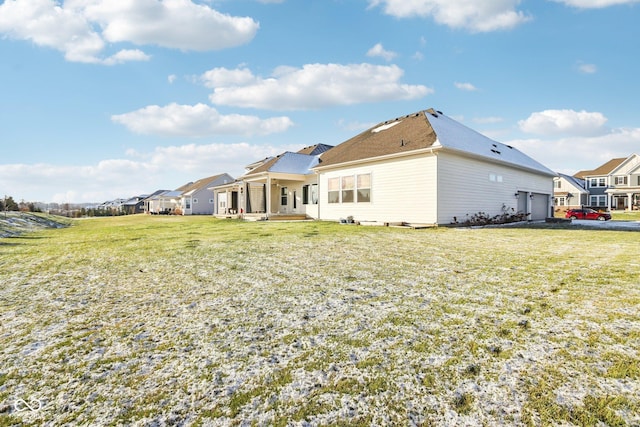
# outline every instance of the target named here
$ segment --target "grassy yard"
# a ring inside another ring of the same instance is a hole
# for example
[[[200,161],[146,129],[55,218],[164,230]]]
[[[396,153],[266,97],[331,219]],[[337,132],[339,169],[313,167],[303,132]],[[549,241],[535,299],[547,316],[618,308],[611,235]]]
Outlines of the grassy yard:
[[[354,226],[320,222],[289,223],[267,222],[247,223],[203,217],[132,216],[75,221],[73,227],[31,233],[0,240],[0,425],[172,425],[550,425],[640,425],[640,264],[637,232],[556,228],[407,229]]]

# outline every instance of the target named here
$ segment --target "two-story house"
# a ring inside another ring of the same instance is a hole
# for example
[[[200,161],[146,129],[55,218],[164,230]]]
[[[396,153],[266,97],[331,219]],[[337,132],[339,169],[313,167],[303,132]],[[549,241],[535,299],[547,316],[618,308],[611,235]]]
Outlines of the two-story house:
[[[589,193],[588,205],[594,208],[618,210],[627,210],[638,209],[640,205],[640,156],[633,154],[628,157],[612,159],[595,169],[588,171],[580,171],[573,176],[584,179],[586,184],[586,189]]]

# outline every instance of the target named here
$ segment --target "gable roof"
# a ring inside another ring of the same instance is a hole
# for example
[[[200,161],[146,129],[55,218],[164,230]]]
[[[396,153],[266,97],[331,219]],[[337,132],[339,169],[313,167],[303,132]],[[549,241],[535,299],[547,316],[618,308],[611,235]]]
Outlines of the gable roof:
[[[320,155],[330,150],[333,146],[322,144],[316,144],[302,148],[297,152],[293,152],[287,151],[275,157],[265,159],[259,162],[254,162],[255,167],[238,179],[249,178],[253,176],[260,175],[267,173],[281,173],[302,175],[306,175],[312,173],[311,169],[318,164]]]
[[[381,123],[333,148],[322,155],[319,168],[386,156],[413,152],[424,149],[445,150],[519,167],[552,176],[557,174],[512,146],[497,142],[465,126],[434,109],[428,109]]]
[[[206,188],[212,184],[215,181],[221,177],[226,174],[219,174],[212,176],[208,177],[197,180],[198,181],[188,183],[176,189],[175,191],[179,191],[186,195],[195,191]]]
[[[584,179],[560,173],[558,173],[558,177],[560,178],[564,178],[568,183],[581,190],[585,190],[586,188],[586,183]]]
[[[586,170],[577,172],[573,177],[581,178],[585,178],[589,176],[600,176],[609,174],[623,162],[628,158],[615,158],[608,161],[602,165],[595,169],[591,170]]]
[[[311,173],[310,169],[318,164],[318,155],[314,155],[295,153],[287,151],[271,159],[270,160],[245,174],[240,178],[245,178],[266,173],[279,173],[300,174],[305,175]]]

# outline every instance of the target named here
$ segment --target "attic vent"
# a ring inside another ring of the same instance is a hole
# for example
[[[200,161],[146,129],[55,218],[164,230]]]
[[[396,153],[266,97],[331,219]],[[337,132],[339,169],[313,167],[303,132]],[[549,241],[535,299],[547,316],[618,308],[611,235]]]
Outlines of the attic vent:
[[[497,154],[501,154],[501,152],[495,149],[491,149],[491,151]]]
[[[433,117],[437,118],[439,116],[434,112],[430,112],[430,113]]]
[[[513,149],[513,147],[509,145],[505,145],[510,149]]]
[[[441,111],[437,110],[437,114],[438,112],[440,115],[444,115],[443,114]]]
[[[496,144],[492,144],[493,147],[497,148],[497,145]]]

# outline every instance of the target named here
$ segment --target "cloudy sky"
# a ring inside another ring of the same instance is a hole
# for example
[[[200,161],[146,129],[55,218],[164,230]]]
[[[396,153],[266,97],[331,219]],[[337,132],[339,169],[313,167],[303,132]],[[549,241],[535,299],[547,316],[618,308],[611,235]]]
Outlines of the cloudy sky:
[[[264,157],[318,143],[336,145],[379,122],[433,107],[498,141],[514,145],[555,171],[569,173],[594,168],[610,159],[640,152],[640,83],[640,0],[280,0],[0,0],[0,192],[19,200],[53,202],[97,202],[178,187],[193,180],[224,172],[239,177],[247,164]]]

